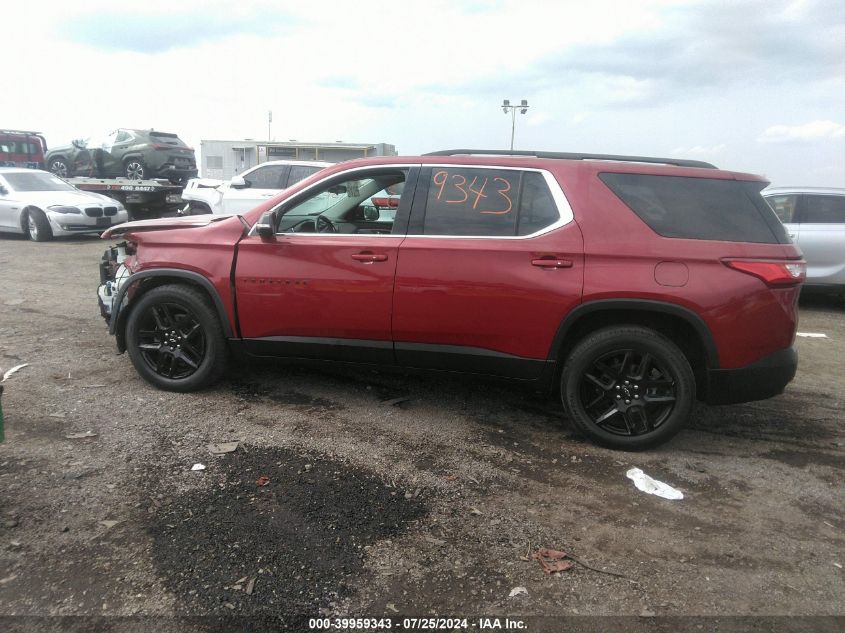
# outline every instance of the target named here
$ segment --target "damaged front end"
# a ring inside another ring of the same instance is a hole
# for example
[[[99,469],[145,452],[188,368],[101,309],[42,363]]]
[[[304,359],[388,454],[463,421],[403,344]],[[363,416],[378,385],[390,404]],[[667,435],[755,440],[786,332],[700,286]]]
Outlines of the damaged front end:
[[[134,250],[128,242],[123,242],[106,250],[101,258],[99,266],[100,276],[100,284],[97,291],[99,308],[102,316],[109,325],[110,334],[115,334],[117,317],[120,309],[120,303],[125,302],[125,293],[121,291],[132,273],[127,266],[127,261]],[[117,337],[118,352],[122,353],[126,349],[122,337]]]

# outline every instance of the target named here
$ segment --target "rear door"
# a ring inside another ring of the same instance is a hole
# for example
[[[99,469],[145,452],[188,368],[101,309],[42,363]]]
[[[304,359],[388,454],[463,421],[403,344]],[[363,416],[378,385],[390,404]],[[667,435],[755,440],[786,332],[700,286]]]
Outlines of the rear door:
[[[556,331],[565,315],[580,301],[583,278],[583,239],[566,198],[552,175],[544,170],[445,165],[423,169],[415,194],[409,233],[399,250],[393,309],[393,332],[397,362],[404,366],[465,371],[522,378],[537,378],[543,369]]]

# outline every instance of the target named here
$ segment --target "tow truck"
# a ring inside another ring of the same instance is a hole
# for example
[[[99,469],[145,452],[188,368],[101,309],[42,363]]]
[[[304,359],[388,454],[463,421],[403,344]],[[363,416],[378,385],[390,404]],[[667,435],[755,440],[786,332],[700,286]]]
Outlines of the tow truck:
[[[154,179],[136,180],[125,178],[104,178],[80,176],[65,178],[68,183],[82,190],[100,193],[120,201],[126,208],[130,215],[130,220],[155,218],[176,215],[184,204],[181,196],[183,189],[182,185],[172,183],[166,179]]]

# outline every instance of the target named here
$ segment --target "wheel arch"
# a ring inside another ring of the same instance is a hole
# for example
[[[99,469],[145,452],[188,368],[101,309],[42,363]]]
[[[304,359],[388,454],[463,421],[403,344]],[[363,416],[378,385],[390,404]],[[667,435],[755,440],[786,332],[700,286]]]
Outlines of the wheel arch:
[[[34,205],[28,205],[22,209],[19,218],[19,226],[24,234],[27,234],[26,220],[28,216],[31,211],[36,211],[42,213],[49,223],[46,212],[41,208]]]
[[[124,155],[121,160],[121,164],[125,167],[130,161],[136,160],[142,164],[142,165],[146,166],[146,163],[143,158],[143,154],[139,153],[135,153]]]
[[[119,352],[124,352],[126,348],[125,337],[125,329],[127,320],[131,311],[131,304],[124,307],[124,301],[129,290],[136,288],[132,298],[134,303],[142,296],[154,288],[171,283],[187,285],[200,289],[211,301],[219,318],[225,337],[230,339],[233,335],[227,312],[220,296],[210,280],[196,272],[177,269],[151,269],[132,274],[123,285],[117,295],[114,302],[114,308],[109,324],[109,332],[115,336]]]
[[[599,329],[615,325],[634,324],[650,328],[666,336],[679,347],[689,361],[695,375],[697,391],[701,397],[705,395],[707,386],[707,370],[719,368],[718,351],[710,329],[696,313],[682,306],[658,301],[634,299],[594,300],[580,305],[567,315],[559,327],[551,348],[549,360],[557,361],[561,368],[569,351],[585,336]]]

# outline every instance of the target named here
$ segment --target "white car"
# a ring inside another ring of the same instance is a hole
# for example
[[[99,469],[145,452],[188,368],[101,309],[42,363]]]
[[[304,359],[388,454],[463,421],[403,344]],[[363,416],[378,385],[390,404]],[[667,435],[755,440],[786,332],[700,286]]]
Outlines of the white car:
[[[328,162],[314,161],[279,160],[265,162],[249,169],[227,182],[204,178],[197,178],[189,180],[182,194],[182,199],[188,203],[181,213],[188,214],[213,213],[223,215],[234,215],[250,210],[265,200],[332,164]]]
[[[762,194],[784,225],[793,241],[799,246],[807,263],[805,290],[831,291],[841,293],[845,288],[845,189],[813,187],[779,187],[765,189]]]
[[[100,194],[79,190],[53,174],[45,171],[19,168],[0,168],[0,232],[24,234],[34,241],[49,241],[52,237],[79,234],[99,234],[111,226],[129,221],[128,212],[119,201]]]

